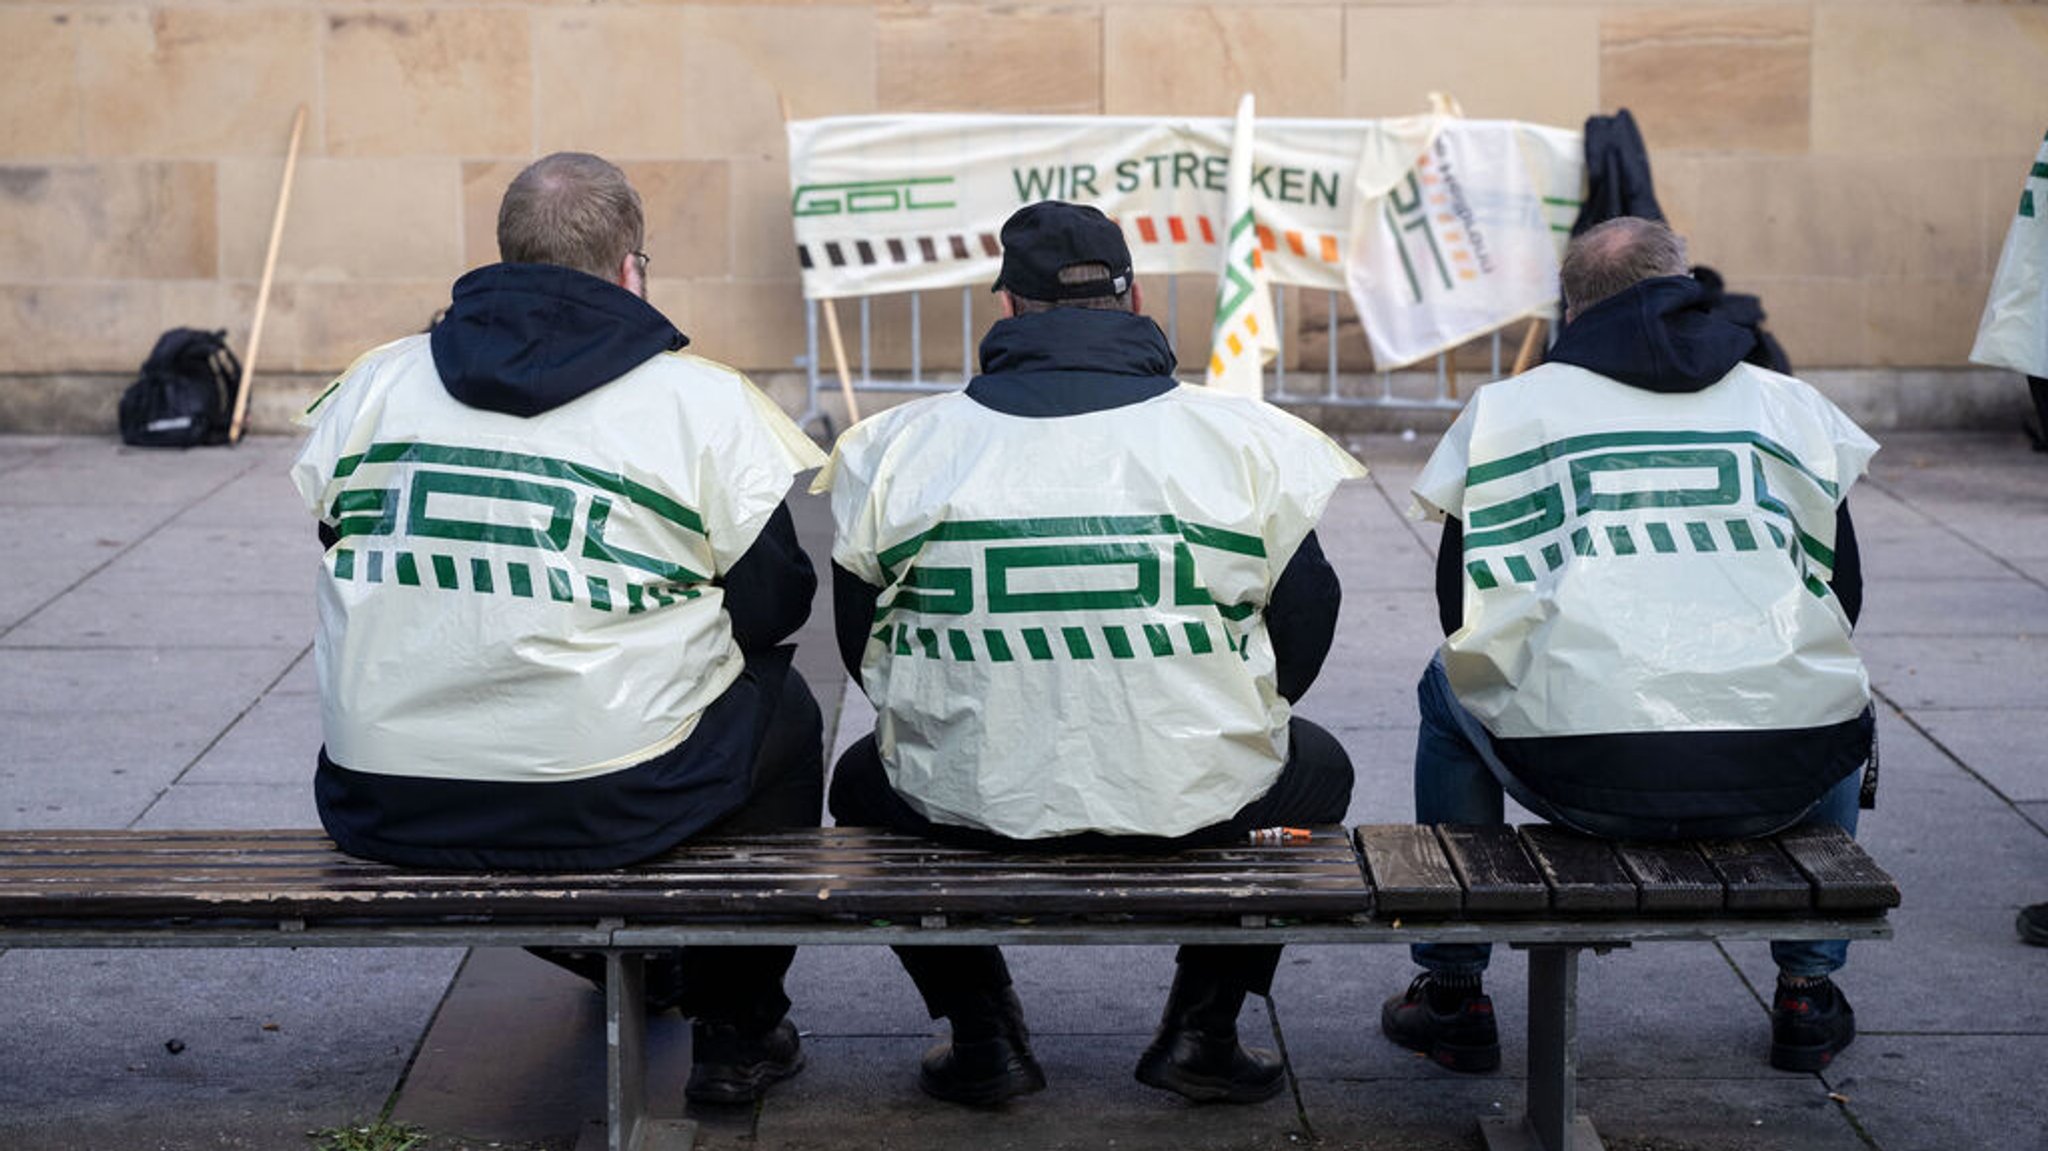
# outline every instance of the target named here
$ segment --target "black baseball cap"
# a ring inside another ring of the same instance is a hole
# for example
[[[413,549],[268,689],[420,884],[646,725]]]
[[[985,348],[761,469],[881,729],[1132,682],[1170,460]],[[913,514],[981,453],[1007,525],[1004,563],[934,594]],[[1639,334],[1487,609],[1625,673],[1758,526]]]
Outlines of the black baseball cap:
[[[1007,291],[1019,297],[1050,302],[1125,293],[1132,284],[1132,257],[1120,227],[1095,207],[1044,200],[1018,209],[1001,228],[1003,259],[1000,273],[991,290]],[[1075,264],[1106,264],[1110,273],[1110,281],[1093,280],[1077,284],[1061,284],[1059,272]]]

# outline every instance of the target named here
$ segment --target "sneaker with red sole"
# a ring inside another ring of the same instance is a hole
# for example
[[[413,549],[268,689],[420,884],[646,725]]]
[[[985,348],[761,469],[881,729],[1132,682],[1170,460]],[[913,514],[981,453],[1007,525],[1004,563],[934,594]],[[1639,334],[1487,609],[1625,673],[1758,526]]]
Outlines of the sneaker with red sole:
[[[1461,998],[1451,1010],[1440,1010],[1432,1003],[1432,973],[1419,974],[1406,991],[1390,998],[1383,1005],[1381,1022],[1383,1033],[1399,1045],[1425,1054],[1433,1061],[1453,1071],[1475,1073],[1497,1070],[1503,1061],[1491,999],[1475,985],[1470,995]]]
[[[1855,1016],[1846,998],[1830,980],[1824,977],[1811,982],[1797,985],[1778,982],[1771,1011],[1772,1039],[1769,1062],[1774,1069],[1796,1072],[1819,1072],[1828,1066],[1836,1054],[1851,1044],[1855,1036]]]

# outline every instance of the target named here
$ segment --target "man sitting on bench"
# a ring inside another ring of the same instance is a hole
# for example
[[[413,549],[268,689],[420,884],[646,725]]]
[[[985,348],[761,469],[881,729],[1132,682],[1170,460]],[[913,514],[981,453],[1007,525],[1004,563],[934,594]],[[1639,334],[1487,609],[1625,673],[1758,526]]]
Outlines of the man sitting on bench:
[[[501,262],[464,275],[432,333],[392,342],[362,357],[311,409],[312,431],[291,473],[327,547],[320,581],[317,650],[325,738],[315,784],[321,821],[343,851],[407,866],[517,870],[608,869],[657,854],[702,831],[817,825],[823,789],[820,710],[780,644],[806,620],[817,580],[782,502],[793,475],[824,462],[822,453],[737,371],[680,352],[688,340],[646,300],[642,204],[621,171],[594,155],[552,154],[513,180],[497,218]],[[791,947],[688,949],[659,963],[659,992],[693,1019],[691,1100],[745,1102],[802,1064],[782,985]],[[602,973],[551,953],[574,971]]]
[[[1316,675],[1331,643],[1341,590],[1312,530],[1338,483],[1364,470],[1323,434],[1266,404],[1175,383],[1175,358],[1158,326],[1145,316],[1121,229],[1093,208],[1046,201],[1020,209],[1003,227],[1002,313],[979,348],[983,372],[961,392],[906,404],[849,430],[817,484],[833,496],[836,627],[845,664],[876,704],[879,726],[837,763],[829,805],[840,824],[884,826],[978,847],[1135,851],[1235,842],[1261,827],[1342,820],[1353,784],[1350,761],[1331,735],[1289,713]],[[1272,1054],[1241,1047],[1234,1025],[1246,992],[1267,993],[1280,947],[1184,946],[1159,1034],[1136,1068],[1140,1081],[1199,1100],[1260,1101],[1282,1089],[1283,1069]],[[936,1098],[985,1106],[1044,1086],[1003,957],[996,947],[904,947],[897,950],[933,1017],[949,1018],[953,1037],[926,1056],[920,1083]]]
[[[1877,445],[1806,383],[1743,363],[1754,335],[1706,314],[1680,239],[1661,223],[1621,217],[1573,239],[1561,270],[1567,322],[1546,366],[1478,391],[1413,484],[1418,504],[1444,523],[1436,580],[1445,643],[1418,685],[1421,715],[1414,788],[1420,823],[1501,824],[1504,789],[1539,817],[1595,835],[1622,838],[1749,837],[1810,820],[1855,830],[1859,769],[1871,752],[1873,725],[1866,674],[1849,636],[1861,604],[1860,562],[1845,500]],[[1383,1007],[1382,1028],[1390,1038],[1460,1072],[1494,1070],[1502,1057],[1490,1001],[1481,988],[1488,944],[1418,944],[1411,951],[1424,973]],[[1778,973],[1770,1063],[1780,1069],[1817,1071],[1854,1038],[1854,1013],[1828,976],[1844,964],[1846,941],[1773,943]]]

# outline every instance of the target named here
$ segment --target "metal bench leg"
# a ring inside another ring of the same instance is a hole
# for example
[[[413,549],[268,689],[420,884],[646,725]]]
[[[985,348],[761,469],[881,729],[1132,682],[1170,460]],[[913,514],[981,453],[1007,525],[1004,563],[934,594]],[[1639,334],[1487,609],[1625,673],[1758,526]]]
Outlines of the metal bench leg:
[[[607,1109],[603,1151],[688,1151],[694,1141],[695,1123],[687,1120],[660,1120],[649,1117],[646,1107],[646,1043],[645,956],[641,953],[609,949],[604,952],[606,963]],[[577,1151],[597,1151],[598,1143],[587,1129]]]
[[[1605,1151],[1589,1119],[1576,1111],[1577,1051],[1576,1047],[1578,946],[1538,946],[1529,948],[1528,1067],[1526,1115],[1519,1118],[1481,1117],[1482,1133],[1489,1151]]]

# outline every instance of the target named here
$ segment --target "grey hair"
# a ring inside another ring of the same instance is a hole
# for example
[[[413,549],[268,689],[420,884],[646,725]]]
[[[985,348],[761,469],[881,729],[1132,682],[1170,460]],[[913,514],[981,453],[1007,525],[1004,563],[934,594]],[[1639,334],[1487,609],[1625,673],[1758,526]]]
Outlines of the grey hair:
[[[507,188],[498,213],[497,236],[501,261],[516,263],[551,264],[570,268],[614,282],[626,256],[640,248],[644,238],[644,217],[640,198],[617,166],[589,153],[560,152],[541,158],[522,171]]]
[[[1688,274],[1689,265],[1684,241],[1664,223],[1639,217],[1618,217],[1598,224],[1570,241],[1561,266],[1560,280],[1568,313],[1574,316],[1643,280],[1663,276]]]

